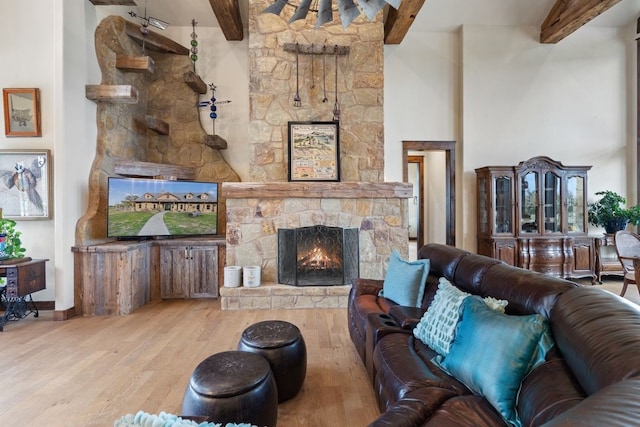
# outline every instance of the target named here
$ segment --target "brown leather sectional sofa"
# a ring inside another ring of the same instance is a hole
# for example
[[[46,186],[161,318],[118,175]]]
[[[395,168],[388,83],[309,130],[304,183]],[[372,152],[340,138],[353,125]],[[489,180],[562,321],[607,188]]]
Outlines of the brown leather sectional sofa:
[[[527,315],[537,313],[549,320],[555,344],[543,363],[535,367],[522,381],[515,408],[523,426],[640,426],[640,311],[636,305],[596,287],[578,285],[572,282],[509,266],[494,259],[474,254],[448,246],[429,244],[420,249],[417,258],[430,260],[430,268],[421,308],[402,307],[378,295],[383,280],[356,279],[349,298],[348,318],[351,337],[372,382],[381,414],[370,426],[414,426],[504,426],[508,424],[484,397],[474,394],[461,382],[446,373],[434,362],[435,352],[413,336],[412,330],[433,300],[440,277],[444,277],[457,287],[471,294],[507,300],[506,315]]]

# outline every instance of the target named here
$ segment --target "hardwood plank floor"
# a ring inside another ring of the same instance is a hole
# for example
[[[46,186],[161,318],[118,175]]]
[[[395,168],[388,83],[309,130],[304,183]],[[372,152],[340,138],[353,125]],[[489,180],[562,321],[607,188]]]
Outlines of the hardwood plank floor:
[[[222,311],[217,300],[168,300],[150,304],[127,316],[117,317],[81,317],[62,322],[53,322],[51,312],[41,312],[39,319],[31,316],[19,321],[8,323],[0,334],[0,363],[2,367],[0,378],[0,424],[13,419],[11,425],[56,427],[111,426],[120,416],[139,411],[180,413],[183,394],[191,373],[198,363],[213,353],[235,349],[241,333],[249,325],[261,320],[276,319],[292,322],[300,328],[306,343],[308,355],[307,377],[299,396],[279,405],[278,425],[290,427],[303,426],[364,426],[378,416],[375,398],[364,369],[349,338],[345,309],[299,310],[264,310]]]

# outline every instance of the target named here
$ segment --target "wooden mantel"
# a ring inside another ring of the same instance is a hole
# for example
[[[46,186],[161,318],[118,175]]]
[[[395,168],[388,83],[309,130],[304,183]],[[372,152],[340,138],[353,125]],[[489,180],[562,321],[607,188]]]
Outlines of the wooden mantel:
[[[249,198],[270,199],[293,198],[331,198],[335,199],[348,198],[413,198],[412,183],[384,182],[380,183],[368,182],[270,182],[266,183],[260,182],[222,183],[221,196],[230,199],[244,199]]]

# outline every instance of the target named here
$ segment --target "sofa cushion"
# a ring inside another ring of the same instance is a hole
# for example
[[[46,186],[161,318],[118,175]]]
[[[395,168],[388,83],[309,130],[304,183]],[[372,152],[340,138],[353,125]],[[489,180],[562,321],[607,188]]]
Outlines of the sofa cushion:
[[[460,308],[463,302],[470,294],[463,291],[452,285],[445,277],[439,279],[438,289],[432,302],[413,331],[414,336],[430,347],[439,354],[443,356],[447,354],[454,339],[456,330],[460,317]],[[484,302],[493,309],[503,312],[508,301],[487,297]]]
[[[471,297],[463,302],[461,320],[453,343],[448,354],[442,363],[442,367],[469,387],[474,392],[485,397],[505,419],[512,426],[521,426],[515,407],[517,395],[521,382],[530,369],[544,360],[545,354],[553,345],[548,324],[541,315],[510,316],[496,312],[488,308],[479,298]]]
[[[390,257],[389,262],[382,289],[379,295],[391,300],[400,305],[406,306],[419,307],[422,301],[426,279],[429,272],[429,267],[430,263],[428,259],[424,259],[410,262],[402,259],[398,252],[394,250]]]

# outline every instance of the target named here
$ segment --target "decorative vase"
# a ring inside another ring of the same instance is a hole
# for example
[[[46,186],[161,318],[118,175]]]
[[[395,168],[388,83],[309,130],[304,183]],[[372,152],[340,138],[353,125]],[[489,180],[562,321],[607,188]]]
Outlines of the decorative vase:
[[[608,221],[607,222],[604,226],[605,230],[607,234],[614,234],[618,231],[623,230],[625,229],[629,221],[626,219],[617,219]]]

